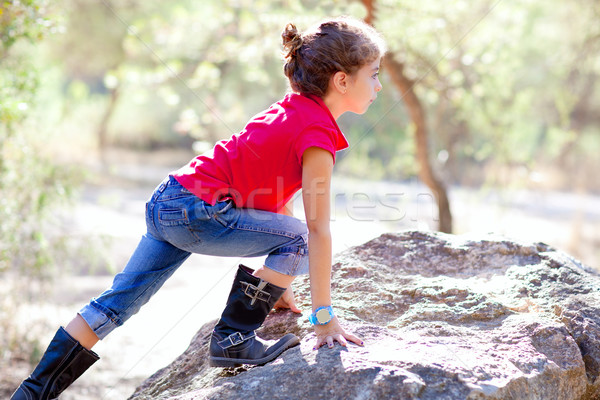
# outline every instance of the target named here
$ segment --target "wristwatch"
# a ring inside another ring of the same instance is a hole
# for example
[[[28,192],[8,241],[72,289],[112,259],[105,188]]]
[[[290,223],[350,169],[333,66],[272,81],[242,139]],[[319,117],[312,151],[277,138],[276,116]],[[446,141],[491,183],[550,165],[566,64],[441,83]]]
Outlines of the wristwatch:
[[[335,316],[333,311],[332,306],[323,306],[316,309],[309,317],[309,322],[313,325],[324,325],[330,322]]]

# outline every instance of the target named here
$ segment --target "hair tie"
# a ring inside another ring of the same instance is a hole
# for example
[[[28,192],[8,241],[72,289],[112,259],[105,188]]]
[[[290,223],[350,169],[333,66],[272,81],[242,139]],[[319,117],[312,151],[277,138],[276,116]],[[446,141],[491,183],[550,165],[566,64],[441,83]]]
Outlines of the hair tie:
[[[290,50],[289,54],[291,57],[295,57],[297,53],[297,52],[301,47],[303,45],[303,41],[302,37],[298,34],[297,34],[292,38],[291,43],[295,43],[295,47],[294,45]]]

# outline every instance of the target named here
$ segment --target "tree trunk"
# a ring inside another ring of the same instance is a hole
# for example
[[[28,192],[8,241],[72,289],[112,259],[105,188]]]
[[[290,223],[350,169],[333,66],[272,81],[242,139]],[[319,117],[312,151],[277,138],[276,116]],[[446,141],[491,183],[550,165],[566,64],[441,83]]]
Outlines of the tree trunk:
[[[118,99],[120,94],[120,89],[118,85],[117,87],[110,89],[110,95],[109,102],[101,119],[98,128],[97,132],[98,142],[98,146],[100,157],[102,164],[105,164],[106,160],[106,151],[108,144],[107,132],[108,128],[108,124],[115,110]]]
[[[374,12],[375,6],[374,1],[376,0],[362,0],[362,2],[366,9],[367,13],[367,14],[364,19],[365,23],[374,26]]]
[[[446,189],[442,182],[436,177],[430,163],[429,158],[428,134],[424,110],[420,101],[414,91],[414,82],[404,75],[404,64],[397,62],[394,58],[394,54],[390,52],[384,57],[383,61],[384,69],[390,77],[395,86],[400,90],[403,100],[411,119],[415,126],[416,155],[419,166],[419,177],[430,189],[436,197],[439,213],[439,230],[443,232],[452,233],[452,216],[450,211],[449,202]]]
[[[395,86],[400,90],[403,100],[411,119],[415,126],[415,135],[417,159],[419,166],[419,171],[418,176],[430,189],[433,193],[437,201],[439,217],[439,221],[438,230],[443,232],[452,233],[452,217],[450,209],[449,201],[446,189],[442,182],[436,177],[429,160],[428,132],[424,110],[422,105],[414,90],[415,82],[404,75],[404,64],[395,60],[393,52],[388,52],[382,61],[382,67],[389,75]],[[362,0],[363,4],[367,10],[367,15],[365,18],[365,22],[373,25],[374,19],[375,0]]]

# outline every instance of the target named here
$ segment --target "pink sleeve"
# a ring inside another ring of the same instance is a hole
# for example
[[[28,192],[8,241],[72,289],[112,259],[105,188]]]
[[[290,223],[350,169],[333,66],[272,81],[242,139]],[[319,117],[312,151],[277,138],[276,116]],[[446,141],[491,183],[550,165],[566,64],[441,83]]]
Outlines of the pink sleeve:
[[[335,159],[337,148],[337,139],[336,141],[337,132],[322,126],[314,125],[309,127],[300,133],[296,142],[295,148],[298,161],[301,165],[304,151],[311,147],[319,147],[329,151],[332,155],[335,163]]]

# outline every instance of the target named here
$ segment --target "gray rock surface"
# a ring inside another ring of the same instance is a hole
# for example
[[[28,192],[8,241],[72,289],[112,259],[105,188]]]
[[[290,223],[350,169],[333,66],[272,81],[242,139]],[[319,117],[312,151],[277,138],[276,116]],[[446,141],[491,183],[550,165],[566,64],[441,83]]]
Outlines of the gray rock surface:
[[[209,368],[207,364],[207,344],[214,321],[202,327],[193,339],[188,349],[170,365],[154,374],[137,389],[130,399],[424,399],[600,399],[600,276],[570,257],[541,243],[520,243],[496,236],[468,237],[410,231],[385,235],[339,254],[332,271],[334,307],[344,326],[364,339],[365,347],[355,346],[313,349],[315,337],[305,315],[299,316],[288,311],[272,312],[258,335],[271,340],[291,331],[302,338],[301,345],[287,351],[275,361],[264,366],[232,369]],[[308,312],[310,305],[308,278],[302,277],[294,283],[299,306]]]

